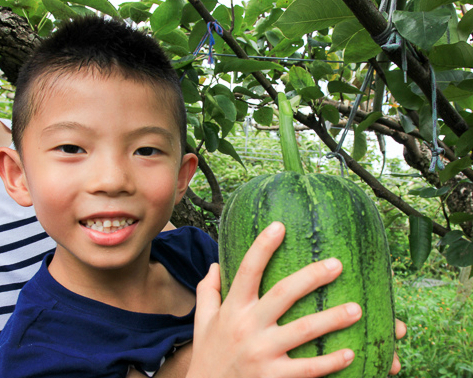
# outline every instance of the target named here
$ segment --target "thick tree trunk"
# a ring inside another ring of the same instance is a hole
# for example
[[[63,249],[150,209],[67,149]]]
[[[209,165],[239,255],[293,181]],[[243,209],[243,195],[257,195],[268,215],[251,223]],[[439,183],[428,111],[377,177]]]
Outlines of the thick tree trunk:
[[[36,33],[32,31],[27,21],[13,12],[9,8],[0,7],[0,68],[3,72],[5,77],[10,83],[15,84],[17,79],[20,67],[29,55],[39,40],[39,38]]]

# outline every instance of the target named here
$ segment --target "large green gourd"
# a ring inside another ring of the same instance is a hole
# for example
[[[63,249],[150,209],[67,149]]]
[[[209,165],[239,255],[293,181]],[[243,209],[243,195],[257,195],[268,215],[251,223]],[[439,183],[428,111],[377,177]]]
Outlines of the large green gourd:
[[[243,257],[259,233],[273,221],[280,221],[286,226],[286,234],[283,242],[271,259],[264,273],[260,289],[260,296],[264,295],[276,282],[313,262],[332,257],[338,258],[343,263],[343,272],[337,280],[302,298],[278,320],[278,324],[282,325],[308,314],[320,311],[348,302],[356,302],[362,307],[363,313],[361,320],[347,329],[332,333],[307,343],[289,352],[290,357],[309,357],[323,355],[344,348],[351,348],[357,356],[349,367],[335,374],[331,374],[329,378],[383,378],[387,376],[393,359],[394,345],[394,309],[389,249],[382,220],[372,200],[352,181],[336,176],[284,172],[279,174],[257,177],[235,191],[225,206],[220,223],[219,239],[222,291],[222,299],[226,296]],[[280,97],[280,113],[282,101]]]

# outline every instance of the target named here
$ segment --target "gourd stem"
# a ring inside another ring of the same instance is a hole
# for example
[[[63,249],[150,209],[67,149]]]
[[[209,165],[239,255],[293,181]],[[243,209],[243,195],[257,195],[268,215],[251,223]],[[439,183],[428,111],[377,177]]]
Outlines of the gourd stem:
[[[285,94],[280,92],[278,95],[279,119],[279,125],[280,139],[285,170],[288,171],[292,171],[300,174],[304,174],[299,151],[295,136],[295,131],[293,123],[293,112],[290,103],[287,99]]]

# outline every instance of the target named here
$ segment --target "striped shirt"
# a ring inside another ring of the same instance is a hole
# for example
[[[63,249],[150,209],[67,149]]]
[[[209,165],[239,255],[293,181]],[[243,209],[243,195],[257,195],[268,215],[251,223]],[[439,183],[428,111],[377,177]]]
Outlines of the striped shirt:
[[[55,250],[56,243],[49,237],[36,219],[34,209],[30,207],[26,208],[19,205],[7,194],[3,184],[0,179],[0,332],[14,310],[20,290],[29,279],[39,270],[43,257],[47,253]]]

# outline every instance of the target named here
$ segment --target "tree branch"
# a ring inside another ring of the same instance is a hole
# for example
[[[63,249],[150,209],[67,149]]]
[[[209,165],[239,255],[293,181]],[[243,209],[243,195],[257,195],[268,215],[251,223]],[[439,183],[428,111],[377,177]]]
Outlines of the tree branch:
[[[371,0],[343,0],[353,13],[358,20],[369,33],[375,41],[377,36],[381,35],[387,28],[388,24],[385,18],[378,10]],[[407,49],[407,73],[412,80],[416,83],[425,95],[427,99],[431,100],[432,94],[430,70],[428,63],[428,59],[420,53],[418,53],[423,62],[421,62]],[[438,114],[457,136],[460,136],[469,129],[468,125],[458,112],[454,109],[450,103],[439,89],[437,89],[437,104]],[[400,67],[402,66],[401,48],[396,50],[384,51],[390,60]]]
[[[217,218],[220,217],[223,207],[223,197],[221,191],[220,186],[212,170],[207,163],[201,154],[188,145],[186,148],[187,151],[195,154],[198,158],[198,165],[202,172],[205,176],[208,182],[211,189],[212,196],[212,200],[210,203],[204,200],[199,197],[189,188],[186,194],[194,204],[200,207],[213,213]]]

